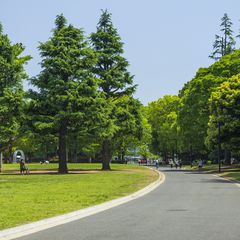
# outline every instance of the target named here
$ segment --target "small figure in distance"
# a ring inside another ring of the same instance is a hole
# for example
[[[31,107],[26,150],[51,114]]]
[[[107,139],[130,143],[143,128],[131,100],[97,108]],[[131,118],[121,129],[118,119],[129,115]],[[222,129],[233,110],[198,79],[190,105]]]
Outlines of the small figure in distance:
[[[174,161],[170,160],[170,164],[171,170],[173,167],[173,162]]]
[[[175,166],[176,170],[178,167],[178,163],[179,162],[175,161]]]
[[[181,170],[182,166],[182,162],[183,161],[179,160],[179,167]]]
[[[49,161],[47,160],[42,160],[41,159],[40,164],[49,164]]]
[[[25,163],[22,158],[19,163],[20,163],[20,173],[23,175],[25,171],[27,175],[29,172],[28,168],[26,168]]]
[[[158,158],[155,162],[156,168],[157,170],[159,167],[159,162]]]
[[[201,158],[198,163],[198,167],[200,171],[201,170],[203,166],[203,160]]]

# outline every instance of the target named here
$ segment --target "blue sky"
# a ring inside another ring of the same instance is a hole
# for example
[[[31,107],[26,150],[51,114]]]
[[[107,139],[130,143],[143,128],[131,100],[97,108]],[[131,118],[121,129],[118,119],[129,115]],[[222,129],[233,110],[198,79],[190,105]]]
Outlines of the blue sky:
[[[199,67],[206,67],[213,63],[208,57],[211,52],[215,34],[219,33],[220,20],[224,13],[228,14],[234,24],[233,28],[237,36],[240,28],[240,0],[149,0],[56,0],[1,0],[1,8],[0,21],[4,28],[4,33],[8,34],[13,43],[20,42],[26,47],[25,54],[30,54],[33,58],[25,68],[30,77],[38,74],[40,70],[39,62],[41,61],[37,48],[40,42],[45,42],[51,35],[51,30],[54,26],[54,22],[56,15],[63,13],[67,20],[76,27],[83,28],[86,36],[95,31],[97,23],[101,13],[101,9],[108,9],[112,14],[112,20],[114,25],[117,29],[124,43],[124,55],[130,64],[129,70],[135,77],[135,83],[139,85],[135,97],[140,99],[142,103],[146,104],[168,94],[177,94],[184,84],[192,78]],[[240,48],[239,41],[236,47]],[[27,83],[25,83],[25,88],[27,88]]]

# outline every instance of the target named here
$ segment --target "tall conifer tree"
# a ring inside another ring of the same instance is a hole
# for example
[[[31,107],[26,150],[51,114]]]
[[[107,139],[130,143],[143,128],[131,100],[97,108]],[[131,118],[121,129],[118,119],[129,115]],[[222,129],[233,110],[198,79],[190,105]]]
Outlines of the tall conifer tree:
[[[209,57],[213,59],[218,60],[223,56],[232,52],[235,50],[235,43],[236,43],[233,36],[232,24],[231,20],[226,13],[225,13],[222,19],[220,20],[222,21],[220,27],[221,27],[220,31],[222,32],[222,35],[215,35],[215,41],[213,45],[213,51],[211,55]]]
[[[118,108],[118,103],[123,101],[117,100],[127,95],[131,98],[136,86],[133,85],[133,76],[129,73],[127,69],[129,65],[128,61],[122,56],[123,52],[123,44],[117,30],[113,25],[111,19],[111,14],[106,10],[101,12],[102,14],[98,23],[96,32],[91,34],[90,39],[97,56],[97,63],[94,68],[94,73],[100,81],[99,86],[101,91],[104,95],[108,103],[108,113],[104,115],[106,120],[105,125],[106,127],[104,132],[101,136],[102,144],[102,148],[101,152],[103,164],[102,169],[106,170],[110,169],[110,163],[113,151],[113,140],[117,133],[122,130],[118,122],[116,109]],[[127,109],[127,100],[124,108]]]
[[[56,26],[53,31],[53,35],[46,43],[41,43],[39,47],[40,53],[43,59],[41,63],[42,69],[41,73],[35,78],[31,80],[32,84],[37,87],[39,91],[31,91],[30,95],[32,99],[30,106],[30,110],[32,114],[33,127],[36,131],[57,134],[59,141],[59,173],[68,173],[67,163],[68,159],[67,142],[67,138],[70,131],[74,131],[76,127],[87,130],[86,124],[92,116],[93,112],[92,107],[97,99],[97,87],[95,79],[90,71],[94,61],[94,56],[93,51],[89,48],[83,34],[83,31],[67,24],[65,17],[61,15],[56,18],[55,24]]]

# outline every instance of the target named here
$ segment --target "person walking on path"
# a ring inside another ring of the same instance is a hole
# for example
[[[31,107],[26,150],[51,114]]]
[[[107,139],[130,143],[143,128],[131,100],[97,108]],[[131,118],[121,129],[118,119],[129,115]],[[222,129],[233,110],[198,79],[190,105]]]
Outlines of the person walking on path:
[[[173,168],[173,161],[171,159],[170,162],[169,161],[171,169]]]
[[[182,162],[183,161],[179,160],[179,167],[181,170],[182,166]]]
[[[159,167],[159,162],[158,158],[155,162],[156,168],[157,170]]]
[[[176,170],[178,167],[178,163],[179,162],[175,161],[175,166]]]

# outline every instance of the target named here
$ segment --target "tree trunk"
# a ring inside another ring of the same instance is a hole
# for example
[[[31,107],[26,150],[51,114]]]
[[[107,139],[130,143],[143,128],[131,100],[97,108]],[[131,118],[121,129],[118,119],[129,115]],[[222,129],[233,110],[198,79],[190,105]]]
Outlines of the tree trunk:
[[[13,153],[12,149],[13,147],[13,143],[11,139],[8,149],[8,161],[9,163],[13,163],[12,155]]]
[[[46,142],[45,149],[45,159],[48,160],[49,160],[48,149],[48,144]]]
[[[62,174],[64,174],[68,173],[67,163],[68,159],[67,148],[67,126],[63,124],[60,128],[59,135],[59,167],[58,172]]]
[[[175,158],[175,153],[173,149],[172,154],[172,159],[174,163],[176,163]]]
[[[73,160],[74,163],[77,163],[78,161],[78,156],[77,149],[74,149]]]
[[[76,163],[78,162],[78,148],[77,135],[74,142],[74,151],[73,149],[74,153],[73,151],[74,156],[73,156],[75,164]]]
[[[192,145],[190,145],[190,159],[191,169],[193,166],[193,156]]]
[[[121,162],[124,163],[125,163],[125,152],[126,151],[122,150],[121,155]]]
[[[165,150],[163,150],[162,153],[161,157],[162,155],[163,159],[164,163],[165,161],[165,164],[169,164],[168,163],[167,155]]]
[[[2,151],[0,149],[0,172],[2,172],[3,165],[2,156]]]
[[[109,140],[104,140],[102,146],[102,170],[111,170],[110,165],[110,163],[112,156],[110,142]]]

